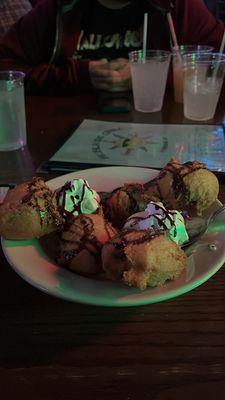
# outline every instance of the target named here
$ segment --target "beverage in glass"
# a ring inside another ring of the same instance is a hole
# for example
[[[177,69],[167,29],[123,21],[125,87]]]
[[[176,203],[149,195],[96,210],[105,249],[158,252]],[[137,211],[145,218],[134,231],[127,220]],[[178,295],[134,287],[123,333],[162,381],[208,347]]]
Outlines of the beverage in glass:
[[[17,71],[4,71],[0,73],[0,151],[7,151],[16,150],[22,147],[26,144],[26,123],[25,112],[24,89],[24,85],[23,83],[25,75],[24,73]]]
[[[141,50],[140,50],[129,53],[130,66],[131,70],[132,85],[135,110],[143,112],[153,112],[160,111],[162,107],[164,97],[171,54],[170,52],[158,50],[148,50],[145,56]]]
[[[175,102],[182,103],[183,103],[183,72],[182,61],[183,55],[190,53],[201,52],[211,52],[213,51],[213,47],[204,45],[182,45],[175,48],[174,46],[173,51],[173,76],[174,94],[174,98]]]
[[[213,119],[223,83],[225,68],[225,55],[217,53],[200,53],[198,54],[188,54],[183,57],[184,75],[184,114],[186,118],[199,121],[205,121]]]

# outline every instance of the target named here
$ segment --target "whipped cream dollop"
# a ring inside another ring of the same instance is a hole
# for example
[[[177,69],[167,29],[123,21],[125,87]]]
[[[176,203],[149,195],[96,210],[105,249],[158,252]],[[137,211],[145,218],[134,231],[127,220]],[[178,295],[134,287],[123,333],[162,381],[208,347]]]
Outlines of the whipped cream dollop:
[[[66,182],[61,188],[56,191],[56,195],[58,204],[60,208],[67,212],[71,213],[76,216],[80,214],[90,214],[95,212],[99,208],[100,198],[98,194],[95,190],[91,189],[87,181],[83,179],[76,179]]]
[[[134,214],[128,218],[123,228],[129,229],[146,230],[151,228],[163,230],[168,232],[168,236],[175,242],[180,245],[188,241],[189,237],[186,229],[184,219],[180,212],[176,210],[167,210],[161,202],[150,202],[145,210]]]

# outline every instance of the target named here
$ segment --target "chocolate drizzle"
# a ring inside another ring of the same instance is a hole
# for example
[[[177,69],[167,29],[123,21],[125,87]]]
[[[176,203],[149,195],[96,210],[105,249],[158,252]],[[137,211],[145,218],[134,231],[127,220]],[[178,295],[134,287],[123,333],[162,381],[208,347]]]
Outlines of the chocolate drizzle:
[[[196,161],[189,161],[183,164],[176,160],[172,159],[159,174],[159,176],[154,180],[159,194],[159,197],[162,201],[162,195],[160,187],[160,180],[165,177],[168,172],[172,174],[173,177],[172,186],[175,198],[178,199],[182,197],[189,199],[189,193],[184,181],[184,178],[188,175],[198,170],[203,169],[207,169],[204,163]]]
[[[184,182],[184,178],[188,175],[200,169],[206,169],[205,165],[197,161],[191,162],[191,161],[184,163],[180,168],[176,168],[174,164],[169,162],[165,169],[173,174],[173,188],[175,196],[175,198],[180,198],[178,197],[182,195],[186,198],[190,197],[189,196],[188,190]]]
[[[153,216],[157,221],[159,226],[162,226],[163,230],[169,230],[172,228],[174,228],[174,237],[178,236],[177,235],[177,231],[175,221],[173,217],[173,215],[176,215],[176,211],[168,210],[162,206],[161,207],[158,203],[157,206],[155,203],[155,208],[163,211],[164,215],[164,217],[161,215],[154,214]],[[168,219],[171,226],[172,227],[168,228],[165,221]]]
[[[122,187],[114,190],[106,197],[105,195],[105,201],[103,201],[103,207],[104,213],[107,219],[111,221],[117,228],[122,228],[125,222],[130,215],[139,211],[145,208],[148,202],[143,199],[142,197],[144,193],[144,188],[142,184],[133,183],[135,184],[126,184]]]
[[[170,211],[158,204],[154,203],[153,204],[156,210],[162,210],[164,215],[160,214],[154,213],[141,217],[142,216],[135,216],[135,215],[128,218],[128,223],[129,221],[131,222],[130,227],[135,227],[139,222],[146,221],[151,219],[155,219],[160,227],[162,227],[164,231],[167,231],[174,227],[174,237],[178,236],[177,235],[177,231],[176,226],[173,216],[174,215],[176,215],[176,211]],[[166,221],[168,220],[170,224],[170,227],[167,226]],[[147,229],[156,228],[154,228],[154,224]]]
[[[61,245],[60,247],[60,251],[57,258],[59,264],[64,266],[70,262],[80,251],[84,249],[88,249],[92,254],[96,254],[94,249],[98,248],[98,244],[95,239],[94,232],[94,226],[92,220],[86,216],[75,217],[71,215],[71,217],[67,223],[65,229],[60,238]],[[69,230],[69,239],[67,234]],[[66,250],[62,249],[67,246]]]
[[[57,261],[60,265],[65,266],[84,249],[97,258],[99,258],[101,247],[102,249],[102,243],[97,240],[95,233],[94,227],[94,223],[91,217],[87,215],[80,215],[75,217],[71,214],[68,218],[65,228],[60,237],[60,245],[59,252],[57,257]],[[104,226],[108,239],[111,239],[113,231],[109,226],[104,219]]]
[[[161,191],[160,185],[159,184],[159,180],[163,177],[165,176],[165,172],[163,172],[161,171],[159,175],[155,178],[150,181],[147,182],[143,184],[144,191],[146,191],[149,193],[153,192],[152,193],[152,197],[151,201],[154,197],[155,198],[159,200],[162,200],[163,198]]]
[[[74,182],[78,180],[76,179],[73,181],[69,181],[64,184],[56,193],[57,199],[57,203],[60,204],[60,208],[61,206],[63,212],[67,214],[68,210],[66,210],[66,204],[67,196],[69,196],[71,201],[73,205],[73,209],[68,212],[73,213],[82,214],[82,202],[84,201],[86,190],[91,192],[93,194],[94,192],[90,187],[85,179],[84,181],[83,179],[83,183],[81,195],[80,197],[78,194],[74,194],[76,190],[74,184]]]
[[[37,214],[39,215],[40,225],[47,224],[54,222],[57,227],[62,226],[62,220],[61,216],[58,212],[53,192],[46,186],[44,182],[41,178],[36,177],[31,180],[27,185],[27,193],[21,200],[21,204],[26,204],[36,210]]]
[[[116,240],[112,239],[110,242],[114,247],[121,250],[122,249],[129,245],[139,245],[150,241],[159,236],[164,235],[164,233],[160,230],[155,229],[151,228],[153,229],[144,230],[140,230],[138,231],[134,229],[125,229],[115,238]],[[134,235],[138,236],[134,239],[130,239],[128,238]]]

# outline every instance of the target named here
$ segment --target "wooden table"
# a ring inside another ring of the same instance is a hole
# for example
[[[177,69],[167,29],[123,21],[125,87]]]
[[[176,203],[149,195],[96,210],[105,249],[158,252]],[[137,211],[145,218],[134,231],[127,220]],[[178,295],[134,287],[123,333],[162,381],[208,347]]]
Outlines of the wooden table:
[[[99,399],[132,400],[137,399],[166,400],[209,399],[224,400],[225,396],[225,276],[223,268],[202,286],[180,297],[161,303],[139,307],[119,309],[89,306],[65,301],[52,297],[30,286],[11,269],[1,252],[0,261],[0,398],[6,400],[10,399],[36,400]],[[85,117],[109,119],[121,121],[176,123],[189,122],[184,119],[181,106],[174,104],[170,96],[166,99],[162,113],[143,114],[133,111],[129,114],[101,115],[96,112],[96,97],[87,95],[77,97],[61,97],[55,98],[31,97],[27,98],[27,111],[28,149],[13,156],[8,154],[0,154],[0,183],[16,183],[27,180],[32,176],[40,163],[49,158],[67,137],[70,129]],[[221,122],[224,117],[224,98],[222,98],[214,122]],[[220,199],[225,202],[225,185],[220,185]]]

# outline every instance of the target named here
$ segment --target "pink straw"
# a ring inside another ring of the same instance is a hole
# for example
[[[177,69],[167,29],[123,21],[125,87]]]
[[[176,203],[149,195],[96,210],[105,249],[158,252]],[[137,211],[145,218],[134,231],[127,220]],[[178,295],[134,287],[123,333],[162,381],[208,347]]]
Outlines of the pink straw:
[[[172,17],[170,12],[167,13],[167,18],[171,34],[175,51],[177,52],[178,57],[180,64],[182,61],[181,56],[179,51],[179,47],[176,34]]]
[[[178,44],[175,30],[172,17],[170,12],[168,12],[167,15],[167,17],[169,25],[172,38],[173,42],[175,48],[178,48]]]

